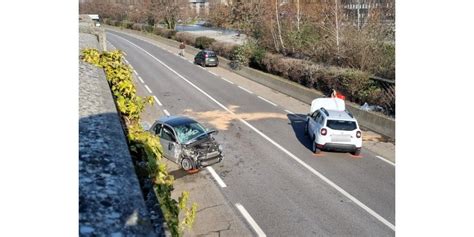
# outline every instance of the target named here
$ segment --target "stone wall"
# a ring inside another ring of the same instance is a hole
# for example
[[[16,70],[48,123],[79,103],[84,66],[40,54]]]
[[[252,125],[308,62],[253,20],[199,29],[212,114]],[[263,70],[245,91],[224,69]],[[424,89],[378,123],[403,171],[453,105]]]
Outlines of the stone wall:
[[[134,168],[120,119],[108,84],[103,69],[94,66],[79,60],[79,228],[80,236],[164,236],[162,225],[157,227],[150,219],[150,215],[147,209]],[[80,49],[87,48],[100,48],[100,44],[95,34],[79,33]]]

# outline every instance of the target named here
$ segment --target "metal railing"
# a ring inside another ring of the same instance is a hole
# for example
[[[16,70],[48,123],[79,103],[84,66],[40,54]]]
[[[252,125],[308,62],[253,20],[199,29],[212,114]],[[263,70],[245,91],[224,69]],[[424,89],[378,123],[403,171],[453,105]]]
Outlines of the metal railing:
[[[384,107],[385,111],[385,114],[392,116],[395,116],[395,80],[392,80],[373,76],[369,78],[377,83],[376,84],[383,90],[382,96],[384,100],[381,100],[386,102],[380,106]]]

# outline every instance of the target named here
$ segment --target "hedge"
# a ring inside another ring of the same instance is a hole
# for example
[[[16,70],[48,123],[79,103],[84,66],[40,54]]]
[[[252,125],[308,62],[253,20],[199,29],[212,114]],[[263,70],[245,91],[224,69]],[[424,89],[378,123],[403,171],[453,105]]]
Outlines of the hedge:
[[[215,39],[203,36],[202,36],[195,38],[195,45],[197,48],[204,49],[208,49],[212,43],[216,41]]]
[[[157,35],[161,36],[165,38],[172,39],[174,39],[177,32],[178,31],[162,28],[157,27],[153,29],[153,33]]]
[[[229,59],[233,57],[233,52],[234,54],[235,50],[239,45],[230,43],[215,41],[208,48],[214,51],[219,55],[221,56]]]
[[[182,42],[186,43],[184,44],[195,46],[196,38],[199,37],[195,35],[187,32],[177,32],[175,37],[177,41]]]

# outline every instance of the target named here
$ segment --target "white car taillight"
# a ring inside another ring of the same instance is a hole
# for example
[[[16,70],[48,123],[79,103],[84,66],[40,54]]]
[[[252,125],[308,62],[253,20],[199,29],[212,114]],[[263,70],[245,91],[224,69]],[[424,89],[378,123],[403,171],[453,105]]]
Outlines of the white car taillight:
[[[321,134],[321,135],[325,136],[327,134],[327,130],[328,129],[322,128],[320,132]]]
[[[356,133],[356,137],[359,138],[361,137],[361,131],[357,131]]]

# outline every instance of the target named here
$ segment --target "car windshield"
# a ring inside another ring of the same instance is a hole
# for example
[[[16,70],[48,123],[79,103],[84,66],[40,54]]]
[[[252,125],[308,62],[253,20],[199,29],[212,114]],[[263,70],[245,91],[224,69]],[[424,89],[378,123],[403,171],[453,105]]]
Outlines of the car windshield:
[[[334,130],[338,130],[351,131],[356,129],[357,127],[356,123],[354,121],[336,120],[327,120],[327,122],[326,126]]]
[[[180,125],[175,127],[175,130],[177,134],[177,138],[179,142],[180,143],[184,144],[195,138],[202,135],[202,134],[206,134],[206,130],[203,126],[196,122],[197,123],[192,123]]]

